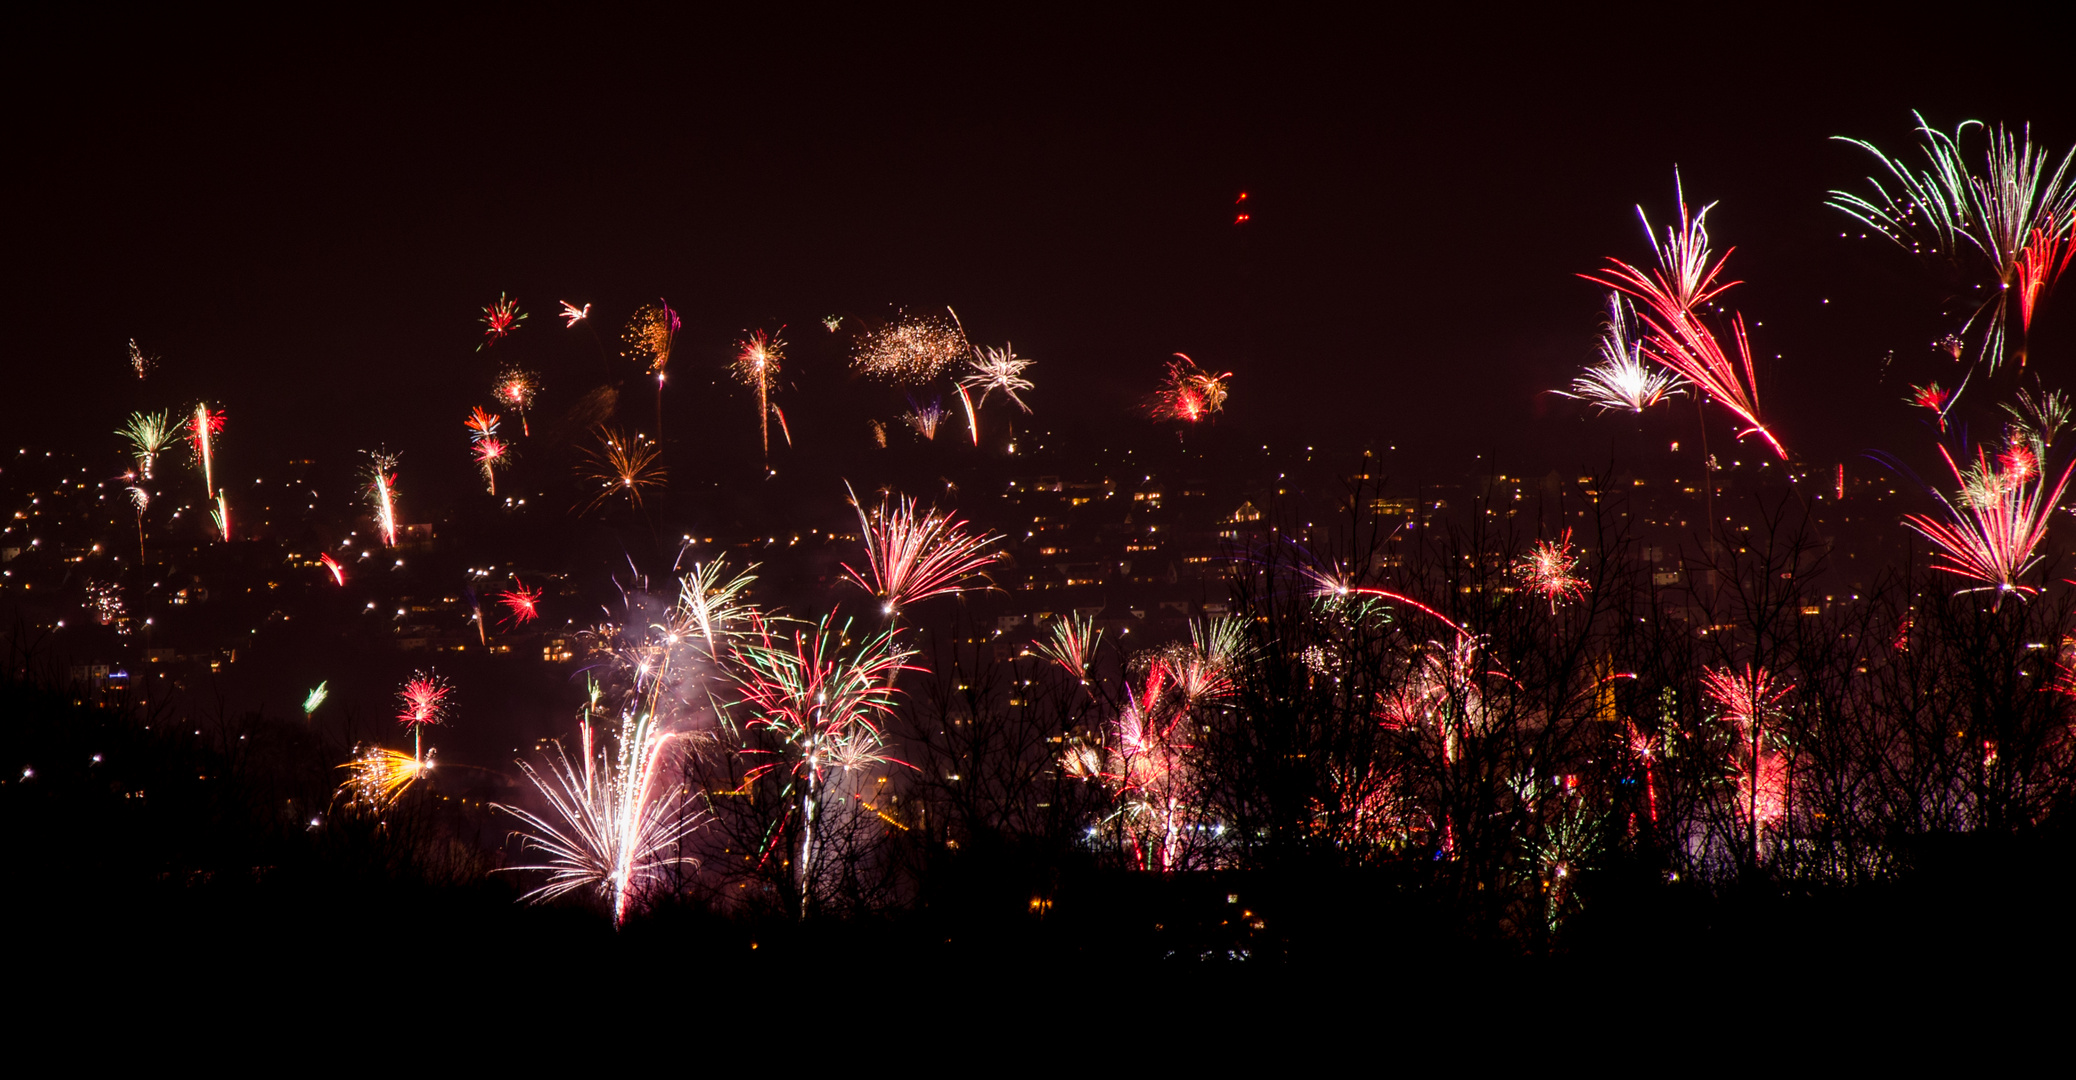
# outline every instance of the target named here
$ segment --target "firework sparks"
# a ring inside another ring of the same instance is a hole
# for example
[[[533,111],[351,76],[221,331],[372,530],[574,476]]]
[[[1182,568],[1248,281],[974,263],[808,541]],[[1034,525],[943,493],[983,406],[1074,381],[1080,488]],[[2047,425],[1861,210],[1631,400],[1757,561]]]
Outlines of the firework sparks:
[[[1603,411],[1625,410],[1638,414],[1669,396],[1682,393],[1687,383],[1675,373],[1647,363],[1642,342],[1634,338],[1631,328],[1634,312],[1626,299],[1616,292],[1609,297],[1609,315],[1599,347],[1602,361],[1589,367],[1574,380],[1570,391],[1553,391],[1561,396],[1584,401]]]
[[[140,567],[146,563],[144,517],[151,500],[149,492],[141,486],[131,485],[126,488],[126,492],[135,513],[137,524],[139,541]]]
[[[452,687],[446,680],[433,673],[415,672],[397,693],[402,708],[395,718],[413,733],[414,755],[423,761],[422,742],[424,726],[444,723],[447,718]]]
[[[1167,419],[1193,423],[1221,412],[1228,393],[1226,383],[1233,373],[1213,374],[1201,368],[1187,355],[1176,352],[1167,363],[1167,372],[1161,388],[1154,393],[1148,409],[1156,419]]]
[[[1057,665],[1084,684],[1089,681],[1089,670],[1095,659],[1096,651],[1100,645],[1103,632],[1094,626],[1093,616],[1070,612],[1052,625],[1052,640],[1033,646],[1033,652]]]
[[[768,336],[760,328],[748,338],[737,342],[737,354],[732,369],[738,381],[754,389],[758,403],[762,448],[767,467],[769,463],[769,420],[771,409],[769,395],[774,390],[784,357],[782,331]]]
[[[469,432],[471,441],[478,441],[496,435],[500,422],[500,417],[477,406],[463,422]]]
[[[398,524],[395,511],[397,493],[395,485],[398,456],[380,451],[370,453],[370,479],[368,491],[377,531],[387,547],[395,547]]]
[[[116,624],[123,618],[126,609],[119,586],[112,582],[90,580],[86,584],[87,607],[99,625],[108,626]]]
[[[1769,443],[1783,461],[1788,457],[1782,445],[1760,421],[1755,369],[1741,314],[1731,317],[1738,358],[1734,362],[1699,316],[1702,306],[1739,282],[1717,282],[1729,252],[1712,263],[1705,218],[1713,203],[1695,212],[1687,206],[1676,175],[1676,199],[1680,207],[1680,226],[1668,227],[1665,241],[1661,245],[1641,207],[1637,209],[1660,265],[1649,272],[1610,256],[1605,278],[1584,273],[1580,276],[1644,302],[1642,320],[1649,332],[1642,347],[1652,359],[1700,389],[1748,425],[1737,437],[1756,434]]]
[[[1406,604],[1419,610],[1454,630],[1461,637],[1471,637],[1468,631],[1428,605],[1403,594],[1375,587],[1356,586],[1340,576],[1313,569],[1307,569],[1304,574],[1314,582],[1314,596],[1333,598],[1345,598],[1353,596],[1371,596]]]
[[[519,304],[501,292],[498,300],[483,309],[484,340],[477,345],[477,352],[506,337],[525,321],[527,314],[521,310]]]
[[[2029,128],[2016,136],[2001,126],[1993,130],[1978,121],[1964,121],[1950,134],[1936,130],[1916,114],[1927,169],[1915,169],[1863,140],[1840,138],[1871,153],[1890,177],[1895,189],[1871,176],[1872,197],[1833,190],[1827,204],[1866,224],[1906,250],[1969,271],[1986,270],[1995,287],[1965,320],[1957,338],[1980,332],[1977,355],[1993,373],[2009,349],[2009,324],[2015,291],[2020,318],[2016,356],[2025,363],[2025,337],[2036,301],[2071,261],[2068,251],[2056,257],[2076,220],[2076,150],[2066,155],[2050,175],[2047,149],[2032,144]],[[1971,127],[1987,135],[1983,174],[1976,174],[1961,146]]]
[[[509,454],[507,445],[501,439],[494,437],[486,437],[476,441],[473,448],[476,463],[485,477],[489,494],[495,497],[495,471],[509,465]]]
[[[886,738],[881,721],[892,714],[898,678],[912,652],[898,644],[892,626],[850,646],[850,625],[825,616],[819,624],[795,625],[789,639],[763,620],[731,650],[742,707],[752,715],[744,730],[769,732],[778,741],[783,760],[751,769],[751,778],[782,769],[791,778],[803,830],[797,868],[803,912],[817,891],[815,827],[832,775],[897,761],[886,754]]]
[[[370,747],[341,768],[349,771],[349,777],[341,787],[341,792],[347,795],[349,804],[379,810],[394,804],[409,786],[432,768],[432,761],[380,747]]]
[[[693,571],[682,578],[677,617],[689,634],[695,634],[706,640],[709,656],[718,655],[719,641],[735,634],[737,625],[750,619],[756,609],[741,595],[756,578],[751,572],[757,569],[759,564],[752,564],[742,572],[724,580],[725,559],[717,558],[711,562],[694,564]]]
[[[212,498],[215,494],[213,483],[213,457],[215,436],[222,431],[225,420],[225,413],[221,411],[211,411],[205,402],[197,405],[194,413],[187,425],[190,441],[194,451],[196,461],[204,473],[206,491]]]
[[[1583,599],[1591,585],[1575,572],[1581,555],[1571,541],[1571,529],[1566,529],[1556,540],[1537,540],[1530,550],[1516,561],[1514,571],[1529,590],[1547,599],[1553,613],[1561,601]]]
[[[867,554],[869,576],[843,564],[849,579],[875,596],[889,616],[905,606],[934,596],[962,591],[986,566],[999,558],[999,553],[983,550],[1003,539],[1000,535],[984,535],[967,531],[965,522],[933,511],[919,512],[914,498],[883,499],[878,509],[869,513],[852,495],[852,504],[858,513]]]
[[[140,380],[145,379],[157,362],[156,357],[143,351],[136,340],[132,337],[128,344],[129,361],[135,373]]]
[[[968,424],[969,431],[974,447],[979,445],[979,435],[976,410],[973,402],[964,385],[954,384],[954,390],[958,393]]]
[[[1738,813],[1759,826],[1779,820],[1786,812],[1786,763],[1784,757],[1766,746],[1765,723],[1794,686],[1779,681],[1765,668],[1747,664],[1742,671],[1729,668],[1704,669],[1701,676],[1702,691],[1717,705],[1723,719],[1737,726],[1742,746],[1734,763],[1738,792]]]
[[[542,595],[542,589],[528,589],[515,577],[512,589],[496,595],[496,599],[507,608],[512,626],[522,625],[538,617],[537,604]]]
[[[911,428],[927,440],[934,441],[939,425],[947,414],[939,400],[933,399],[927,404],[917,402],[914,398],[910,398],[911,409],[901,417]]]
[[[841,325],[843,321],[842,317],[832,314],[824,317],[821,321],[827,331],[831,333],[836,332]]]
[[[519,766],[550,807],[546,817],[500,803],[496,808],[520,820],[523,849],[546,857],[543,863],[509,868],[516,872],[545,872],[548,881],[521,898],[542,903],[573,891],[592,887],[606,901],[616,926],[649,894],[666,868],[693,860],[668,853],[704,820],[687,809],[675,786],[665,781],[670,746],[680,737],[658,730],[650,717],[624,724],[613,749],[598,745],[590,722],[581,724],[581,769],[570,761],[559,741],[544,773],[525,761]]]
[[[313,716],[315,711],[325,702],[328,696],[328,680],[322,682],[315,688],[308,692],[303,702],[303,709],[307,719]]]
[[[572,328],[579,322],[588,318],[591,310],[591,303],[585,303],[581,308],[566,301],[560,301],[561,311],[558,316],[565,320],[566,328]]]
[[[231,515],[227,500],[227,492],[220,491],[216,493],[215,502],[211,512],[212,521],[216,526],[221,539],[227,543],[231,538],[232,526]]]
[[[1905,399],[1907,403],[1930,410],[1937,418],[1940,431],[1945,432],[1947,424],[1947,413],[1956,397],[1951,391],[1943,388],[1936,380],[1924,386],[1913,386],[1911,396]]]
[[[318,561],[333,577],[336,584],[343,587],[344,581],[343,566],[329,554],[321,554]]]
[[[662,299],[655,304],[647,304],[637,309],[622,331],[623,353],[661,381],[671,357],[675,335],[681,327],[681,317]]]
[[[168,411],[154,413],[137,412],[132,414],[125,426],[115,433],[130,441],[140,477],[146,481],[152,480],[155,460],[173,443],[177,436]],[[221,425],[221,414],[216,420]]]
[[[493,387],[493,396],[501,405],[518,413],[522,420],[522,435],[530,436],[528,414],[533,405],[539,389],[537,376],[533,372],[515,367],[507,367],[499,375]]]
[[[1998,604],[2007,593],[2025,597],[2039,590],[2020,584],[2020,579],[2042,560],[2035,552],[2046,537],[2050,519],[2076,465],[2065,468],[2050,492],[2045,474],[2031,463],[2015,461],[2001,472],[1980,449],[1976,465],[1964,473],[1943,446],[1941,452],[1962,491],[1959,507],[1936,489],[1933,494],[1946,510],[1950,520],[1942,521],[1920,514],[1905,515],[1904,524],[1926,538],[1938,551],[1937,568],[1984,584],[1961,592],[1996,591]]]
[[[579,471],[580,478],[598,485],[595,494],[583,508],[583,513],[598,508],[615,495],[624,495],[633,507],[641,509],[644,491],[663,488],[668,471],[660,462],[661,452],[659,444],[638,435],[630,436],[624,431],[602,427],[598,429],[599,446],[583,448]]]
[[[962,386],[981,389],[979,404],[984,406],[989,395],[998,390],[1002,392],[1026,414],[1032,410],[1018,395],[1018,390],[1031,390],[1035,384],[1021,377],[1021,373],[1035,362],[1015,355],[1013,346],[1005,345],[1003,349],[987,348],[975,348],[968,374],[960,380]]]
[[[894,323],[860,333],[852,359],[853,367],[864,374],[899,384],[912,385],[930,380],[969,354],[971,347],[956,319],[947,308],[947,317],[933,314],[914,316],[902,314]]]

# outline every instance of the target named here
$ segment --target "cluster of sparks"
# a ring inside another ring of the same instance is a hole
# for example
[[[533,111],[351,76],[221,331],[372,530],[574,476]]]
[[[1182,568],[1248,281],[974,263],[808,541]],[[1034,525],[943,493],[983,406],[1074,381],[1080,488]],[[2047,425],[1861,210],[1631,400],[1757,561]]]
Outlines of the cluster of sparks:
[[[522,435],[531,435],[527,418],[539,389],[538,379],[532,372],[516,367],[507,367],[498,376],[493,387],[493,396],[500,405],[517,413],[522,421]]]
[[[774,407],[770,401],[784,357],[784,343],[780,334],[767,334],[761,328],[737,343],[737,354],[732,369],[737,380],[753,389],[758,403],[762,451],[768,467],[770,453],[769,420]]]
[[[599,508],[615,497],[625,497],[636,510],[642,507],[645,493],[662,487],[667,479],[667,470],[661,461],[661,448],[656,442],[618,429],[602,428],[597,433],[598,445],[583,448],[582,476],[597,486],[592,498],[584,508],[586,512]]]
[[[515,578],[511,589],[498,595],[497,599],[506,607],[513,625],[522,625],[538,617],[538,602],[543,594],[541,589],[527,589],[522,582]]]
[[[890,324],[859,333],[852,359],[853,368],[864,374],[898,384],[912,385],[932,380],[971,353],[972,349],[955,315],[948,311],[944,314],[902,315]]]
[[[1729,668],[1706,668],[1701,675],[1702,692],[1718,707],[1722,719],[1736,726],[1741,750],[1733,759],[1739,812],[1758,827],[1774,824],[1785,816],[1787,807],[1787,764],[1785,756],[1769,744],[1766,723],[1792,688],[1765,669],[1748,664],[1741,670]]]
[[[654,304],[646,304],[638,309],[623,329],[622,340],[625,354],[661,381],[671,358],[676,334],[681,327],[681,317],[666,301],[660,300]]]
[[[1579,552],[1571,540],[1571,531],[1567,528],[1558,538],[1537,540],[1528,551],[1515,562],[1515,572],[1529,590],[1548,601],[1553,613],[1561,601],[1583,599],[1590,584],[1577,573]]]
[[[143,380],[156,365],[156,358],[143,350],[135,339],[131,338],[128,344],[129,357],[130,363],[138,379]]]
[[[1669,396],[1680,394],[1688,383],[1675,372],[1646,359],[1642,343],[1633,333],[1634,311],[1627,299],[1617,293],[1609,296],[1609,315],[1599,347],[1601,362],[1589,367],[1574,380],[1571,391],[1556,391],[1559,395],[1586,402],[1603,411],[1626,411],[1637,415]]]
[[[508,464],[509,449],[497,435],[500,417],[477,406],[463,422],[468,431],[476,464],[481,471],[492,496],[496,494],[495,477],[496,471]]]
[[[477,346],[478,350],[500,341],[517,329],[527,316],[516,301],[501,293],[497,300],[484,308],[481,320],[484,327],[484,338]]]
[[[1165,379],[1149,404],[1149,411],[1155,418],[1195,423],[1222,411],[1228,394],[1226,382],[1231,376],[1230,372],[1214,374],[1200,367],[1187,354],[1175,353],[1168,362]]]
[[[1034,384],[1020,374],[1035,362],[1016,355],[1013,346],[1006,345],[1002,348],[975,348],[968,373],[960,381],[961,387],[980,390],[979,405],[984,405],[991,394],[1000,391],[1024,413],[1029,414],[1032,410],[1018,395],[1019,391],[1034,389]]]
[[[177,439],[177,431],[167,410],[155,413],[135,412],[117,433],[130,442],[138,474],[145,481],[152,480],[155,461]],[[220,413],[216,420],[220,428],[221,420]]]
[[[398,528],[395,504],[397,494],[395,485],[398,459],[396,455],[379,451],[370,453],[369,476],[367,491],[377,531],[386,546],[395,547]]]

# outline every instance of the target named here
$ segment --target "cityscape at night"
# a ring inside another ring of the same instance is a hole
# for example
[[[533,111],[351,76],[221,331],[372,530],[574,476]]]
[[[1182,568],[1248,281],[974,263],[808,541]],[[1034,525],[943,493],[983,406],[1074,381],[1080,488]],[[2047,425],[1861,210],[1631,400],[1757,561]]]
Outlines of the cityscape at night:
[[[626,984],[765,985],[891,964],[856,993],[905,999],[979,976],[1020,987],[1176,986],[1161,999],[1286,987],[1354,1009],[1437,985],[1729,989],[2063,957],[2076,823],[2076,386],[2064,377],[2076,313],[2076,117],[2054,36],[1925,64],[1907,30],[1835,22],[1597,31],[1551,13],[1499,30],[1439,18],[1218,24],[1213,16],[1046,14],[1011,32],[890,15],[791,21],[532,6],[385,26],[336,13],[322,32],[46,11],[14,41],[8,346],[0,387],[0,785],[21,951],[73,971],[256,986],[250,971],[386,986],[408,964],[482,967],[525,952]]]

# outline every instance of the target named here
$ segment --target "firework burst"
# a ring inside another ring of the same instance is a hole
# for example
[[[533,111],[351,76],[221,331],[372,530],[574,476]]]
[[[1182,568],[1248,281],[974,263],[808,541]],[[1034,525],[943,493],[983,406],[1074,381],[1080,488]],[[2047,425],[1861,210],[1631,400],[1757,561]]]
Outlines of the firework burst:
[[[566,301],[560,301],[561,310],[558,316],[565,320],[566,328],[572,328],[579,322],[588,318],[591,310],[591,303],[585,303],[581,308]]]
[[[1947,425],[1947,414],[1956,398],[1956,394],[1942,387],[1936,380],[1924,386],[1913,386],[1911,396],[1904,400],[1909,404],[1929,410],[1935,414],[1940,431],[1945,432]]]
[[[1571,541],[1571,529],[1566,529],[1556,540],[1537,540],[1528,552],[1516,560],[1514,571],[1528,589],[1548,600],[1553,615],[1561,601],[1583,599],[1591,584],[1576,573],[1581,554]]]
[[[853,496],[851,502],[858,513],[868,561],[866,574],[843,564],[849,579],[881,601],[883,611],[890,616],[904,606],[938,595],[963,591],[975,577],[985,580],[983,569],[1000,557],[999,553],[984,550],[1003,539],[1000,535],[985,535],[968,531],[965,522],[934,511],[919,512],[914,498],[883,499],[876,510],[869,512]]]
[[[227,543],[231,538],[232,528],[231,515],[226,492],[217,491],[211,516],[221,539]]]
[[[1610,256],[1605,278],[1586,273],[1581,276],[1643,302],[1642,320],[1648,332],[1642,348],[1653,360],[1694,385],[1748,425],[1737,437],[1758,434],[1786,461],[1787,454],[1781,444],[1760,421],[1755,369],[1741,315],[1732,316],[1733,337],[1738,355],[1734,361],[1701,318],[1702,306],[1739,282],[1717,282],[1729,252],[1712,262],[1705,219],[1713,203],[1693,211],[1687,206],[1676,175],[1676,199],[1680,207],[1680,225],[1669,228],[1661,245],[1641,207],[1637,209],[1660,265],[1649,272]]]
[[[139,541],[140,567],[146,563],[144,517],[151,500],[149,492],[140,485],[131,485],[126,488],[126,493],[132,505],[136,518]]]
[[[478,343],[477,351],[494,344],[516,330],[527,319],[527,314],[521,310],[519,304],[501,292],[498,300],[484,308],[481,320],[484,326],[484,340]]]
[[[398,525],[395,510],[397,492],[395,484],[398,456],[377,450],[370,453],[368,494],[378,534],[382,536],[385,546],[395,547]]]
[[[195,459],[204,474],[206,491],[212,498],[215,494],[213,479],[213,459],[215,438],[223,429],[226,414],[221,411],[211,411],[205,403],[200,403],[196,408],[187,425],[189,439],[194,451]]]
[[[464,421],[465,428],[469,431],[472,442],[482,440],[495,435],[499,429],[500,417],[477,406]]]
[[[1938,550],[1937,568],[1983,584],[1961,592],[1996,591],[1998,605],[2007,593],[2024,598],[2039,590],[2020,584],[2020,579],[2042,560],[2035,552],[2048,533],[2049,522],[2076,464],[2064,469],[2050,491],[2046,474],[2037,467],[2037,460],[2014,459],[2001,471],[1981,449],[1976,464],[1964,473],[1943,446],[1940,451],[1961,489],[1959,506],[1936,490],[1932,493],[1946,510],[1948,521],[1919,514],[1905,515],[1904,524],[1927,539]]]
[[[638,435],[630,436],[623,430],[602,427],[597,430],[598,446],[583,448],[578,472],[581,479],[596,485],[595,493],[581,511],[586,512],[599,508],[615,496],[624,496],[634,508],[642,509],[644,492],[664,487],[668,470],[660,463],[661,449],[656,442]]]
[[[141,380],[145,379],[151,370],[156,366],[157,358],[141,349],[136,339],[132,338],[128,344],[129,361],[137,377]]]
[[[1150,414],[1156,418],[1194,423],[1221,412],[1228,393],[1226,383],[1233,373],[1213,374],[1201,368],[1187,355],[1177,352],[1167,363],[1167,371],[1161,388],[1155,392],[1148,406]]]
[[[515,577],[512,588],[495,596],[508,610],[508,616],[513,626],[522,625],[538,617],[537,603],[542,596],[542,589],[528,589]]]
[[[1765,668],[1747,664],[1742,671],[1730,668],[1706,668],[1701,675],[1702,690],[1718,708],[1723,719],[1737,726],[1741,750],[1732,762],[1738,793],[1738,813],[1756,826],[1768,825],[1786,816],[1787,770],[1785,757],[1767,745],[1765,727],[1767,720],[1779,711],[1780,703],[1794,687],[1776,678]]]
[[[2015,136],[2002,126],[1992,129],[1978,121],[1964,121],[1950,135],[1931,127],[1916,113],[1926,166],[1918,169],[1860,139],[1840,138],[1871,153],[1890,179],[1868,178],[1872,196],[1832,190],[1828,204],[1869,226],[1913,254],[1938,259],[1969,275],[1979,275],[1994,287],[1966,318],[1957,338],[1977,337],[1977,359],[1986,361],[1991,373],[2011,350],[2025,363],[2025,340],[2037,301],[2071,262],[2071,226],[2076,223],[2076,150],[2066,155],[2050,174],[2048,150],[2033,145],[2028,128]],[[1972,128],[1988,137],[1979,175],[1970,164],[1962,143]],[[2015,309],[2020,324],[2014,336],[2008,326]]]
[[[307,719],[313,716],[315,711],[328,699],[328,680],[323,682],[306,694],[302,707]]]
[[[347,797],[348,805],[379,811],[395,803],[405,790],[433,767],[432,760],[380,747],[368,747],[353,760],[342,766],[350,774],[339,790]]]
[[[761,328],[737,343],[737,355],[732,367],[735,377],[742,383],[753,388],[758,402],[762,448],[767,467],[769,462],[769,420],[772,406],[768,398],[774,389],[784,356],[783,327],[780,332],[767,336]]]
[[[1094,626],[1093,616],[1072,612],[1055,621],[1052,627],[1052,640],[1033,645],[1033,653],[1057,665],[1084,684],[1089,680],[1089,672],[1102,638],[1102,631]]]
[[[1559,395],[1586,402],[1603,411],[1627,411],[1638,414],[1669,396],[1681,394],[1687,383],[1675,373],[1647,362],[1643,352],[1643,343],[1634,337],[1631,329],[1634,312],[1627,300],[1618,293],[1609,295],[1609,315],[1598,350],[1603,360],[1589,367],[1573,381],[1571,391],[1553,391]]]
[[[1015,355],[1012,345],[1001,348],[975,348],[968,373],[960,382],[963,387],[980,389],[981,394],[978,404],[984,406],[989,395],[999,390],[1027,415],[1032,410],[1018,395],[1018,391],[1032,389],[1034,384],[1020,375],[1035,362]]]
[[[661,381],[670,360],[676,334],[681,327],[681,316],[661,299],[655,304],[646,304],[638,309],[622,330],[623,353]]]
[[[546,816],[498,803],[497,808],[519,820],[523,850],[543,856],[544,862],[509,868],[515,872],[542,872],[549,875],[546,883],[522,896],[524,900],[544,902],[577,890],[594,888],[610,909],[616,927],[654,889],[669,867],[694,861],[671,853],[680,841],[703,823],[702,816],[688,808],[677,787],[665,779],[671,746],[681,737],[659,730],[650,716],[624,723],[612,748],[599,745],[589,720],[581,724],[581,769],[572,763],[558,741],[544,772],[523,761],[519,766],[550,807]]]
[[[533,406],[539,387],[537,376],[533,372],[515,367],[507,367],[499,375],[493,387],[493,395],[502,407],[511,409],[522,417],[522,435],[530,436],[528,414]]]
[[[971,348],[955,316],[947,309],[945,317],[934,314],[912,316],[902,313],[892,324],[865,331],[859,335],[852,359],[853,368],[864,374],[898,384],[912,385],[933,379],[971,352]]]
[[[437,674],[424,672],[415,672],[397,693],[401,708],[396,719],[413,733],[414,754],[423,761],[422,732],[425,726],[445,723],[450,706],[448,700],[453,691],[451,685]]]
[[[934,441],[940,424],[947,414],[938,399],[933,399],[925,405],[910,397],[910,410],[901,417],[915,432],[928,440]]]
[[[153,467],[156,460],[177,438],[176,428],[166,410],[155,413],[136,412],[132,414],[125,426],[115,432],[130,442],[140,477],[147,482],[153,479]],[[221,414],[217,414],[217,425],[221,426]]]
[[[495,471],[509,466],[510,456],[508,446],[500,439],[493,436],[475,440],[473,450],[476,464],[481,470],[486,480],[489,495],[495,496]]]
[[[684,636],[698,636],[706,642],[709,657],[719,656],[720,641],[732,639],[740,625],[747,623],[757,611],[742,594],[757,578],[750,572],[757,569],[759,564],[752,564],[740,573],[724,578],[726,567],[725,558],[716,558],[710,562],[694,564],[692,572],[683,576],[675,621],[682,625]]]

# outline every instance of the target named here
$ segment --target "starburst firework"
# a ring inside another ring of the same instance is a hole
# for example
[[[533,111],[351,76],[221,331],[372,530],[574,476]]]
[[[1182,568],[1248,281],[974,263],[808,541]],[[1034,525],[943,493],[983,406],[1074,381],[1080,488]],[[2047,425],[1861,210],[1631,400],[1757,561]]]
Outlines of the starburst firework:
[[[1617,293],[1609,296],[1609,314],[1598,349],[1602,359],[1575,378],[1570,391],[1553,391],[1562,396],[1584,401],[1603,411],[1623,410],[1638,414],[1669,396],[1680,394],[1687,383],[1675,373],[1646,361],[1642,342],[1634,338],[1630,328],[1634,313],[1627,300]]]
[[[1547,599],[1553,613],[1561,601],[1583,599],[1591,585],[1576,573],[1580,554],[1571,541],[1571,530],[1567,529],[1555,540],[1538,540],[1527,553],[1516,559],[1514,572],[1529,590]]]
[[[1945,522],[1920,514],[1905,515],[1904,523],[1936,546],[1940,560],[1935,567],[1984,584],[1961,592],[1996,591],[1998,604],[2007,593],[2025,597],[2039,590],[2022,584],[2020,579],[2042,560],[2035,552],[2047,534],[2049,522],[2076,465],[2065,468],[2050,491],[2046,474],[2034,464],[2018,461],[2001,471],[1981,449],[1976,464],[1964,473],[1943,446],[1941,452],[1962,491],[1958,507],[1941,492],[1932,492],[1948,513]]]
[[[176,440],[176,429],[167,410],[156,413],[137,412],[132,414],[125,426],[116,432],[130,442],[140,477],[147,481],[152,480],[155,460]],[[221,419],[220,413],[217,419],[220,427]]]
[[[1015,355],[1012,344],[999,349],[975,347],[969,373],[959,381],[963,387],[981,389],[979,404],[984,406],[989,395],[998,390],[1002,392],[1026,414],[1032,410],[1018,395],[1018,390],[1031,390],[1035,384],[1021,377],[1021,373],[1035,362]]]
[[[597,430],[598,446],[583,448],[579,470],[579,477],[596,485],[596,492],[583,508],[583,513],[596,509],[615,496],[625,496],[633,507],[641,509],[645,491],[662,488],[667,478],[667,469],[660,462],[661,452],[659,444],[638,435],[630,436],[623,430],[602,427]]]
[[[509,298],[501,292],[498,300],[484,308],[481,320],[485,328],[483,341],[479,342],[477,351],[494,344],[516,330],[527,317],[516,301]]]
[[[962,591],[985,567],[999,558],[999,553],[984,550],[1003,539],[1000,535],[985,535],[968,531],[965,522],[933,511],[919,511],[914,498],[883,498],[877,510],[869,512],[852,495],[852,504],[858,513],[868,561],[866,573],[843,564],[849,579],[872,594],[890,616],[904,606],[938,595]]]
[[[761,328],[737,343],[737,356],[731,368],[738,381],[754,390],[758,404],[762,450],[768,467],[769,460],[769,420],[772,406],[768,398],[774,389],[784,356],[783,326],[781,332],[767,335]]]
[[[1157,419],[1166,419],[1194,423],[1221,412],[1228,394],[1226,383],[1233,373],[1213,374],[1201,368],[1187,355],[1176,352],[1167,363],[1167,371],[1161,388],[1155,392],[1148,406],[1151,414]]]
[[[493,395],[502,407],[511,409],[519,414],[522,420],[522,435],[531,436],[528,415],[539,389],[537,376],[533,372],[515,367],[507,367],[499,375],[493,387]]]
[[[496,599],[508,609],[508,616],[513,626],[522,625],[538,617],[537,604],[543,594],[541,589],[527,589],[519,579],[514,578],[512,588],[497,595]]]

